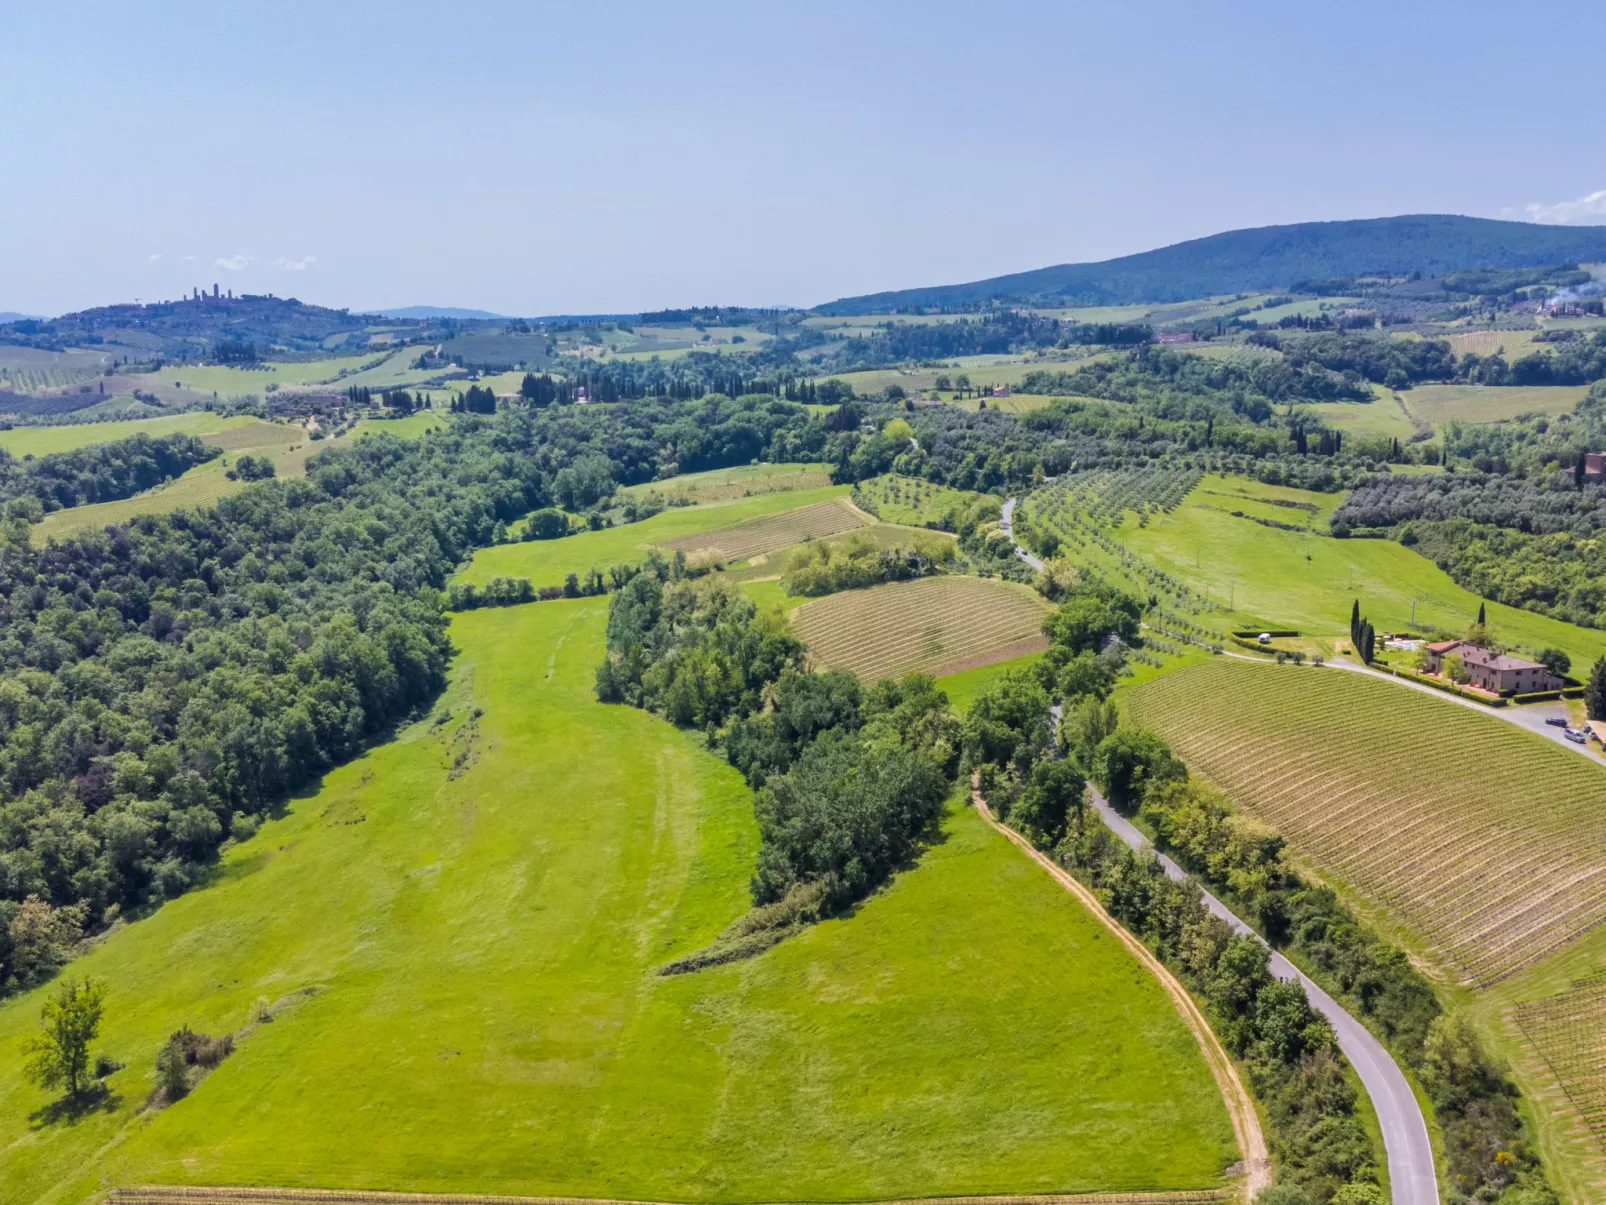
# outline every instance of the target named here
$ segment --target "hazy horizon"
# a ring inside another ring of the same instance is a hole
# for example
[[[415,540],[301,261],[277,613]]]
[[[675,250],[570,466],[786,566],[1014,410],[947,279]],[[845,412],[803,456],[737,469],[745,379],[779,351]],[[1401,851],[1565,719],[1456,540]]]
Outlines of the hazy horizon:
[[[1606,12],[1559,9],[1533,29],[1504,19],[1494,4],[1352,5],[1340,21],[1329,12],[1248,8],[1204,16],[1180,2],[1147,6],[1142,13],[1027,3],[993,5],[984,24],[961,5],[822,5],[780,12],[725,5],[623,6],[608,13],[488,2],[449,16],[415,3],[321,7],[292,2],[268,15],[187,4],[13,10],[7,17],[11,53],[0,86],[12,180],[0,202],[0,310],[51,315],[115,302],[172,298],[212,284],[365,311],[430,305],[520,315],[627,312],[693,304],[810,305],[859,293],[977,279],[1061,263],[1104,260],[1245,226],[1437,212],[1577,224],[1606,222],[1606,119],[1587,104],[1532,104],[1540,86],[1556,94],[1556,47],[1592,44],[1606,29]]]

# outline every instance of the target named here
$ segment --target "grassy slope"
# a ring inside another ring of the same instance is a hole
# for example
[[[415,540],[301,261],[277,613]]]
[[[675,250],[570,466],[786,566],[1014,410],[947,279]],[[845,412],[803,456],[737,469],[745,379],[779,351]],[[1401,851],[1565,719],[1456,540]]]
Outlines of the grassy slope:
[[[160,513],[212,504],[220,498],[244,489],[250,482],[227,479],[227,469],[241,452],[271,458],[279,477],[304,477],[307,460],[318,452],[344,446],[366,434],[383,432],[402,438],[416,438],[447,421],[434,414],[417,414],[401,420],[375,420],[360,422],[352,433],[339,439],[313,441],[300,428],[248,420],[241,427],[225,428],[229,432],[245,432],[244,438],[213,440],[227,446],[224,456],[193,467],[172,481],[136,497],[51,512],[30,533],[36,544],[84,530],[121,522],[140,514]]]
[[[1528,413],[1558,414],[1572,411],[1587,394],[1585,386],[1516,386],[1420,385],[1399,395],[1407,409],[1420,419],[1437,427],[1454,420],[1475,423],[1497,422]]]
[[[118,1104],[73,1126],[28,1127],[45,1095],[18,1082],[18,1038],[34,1026],[39,993],[0,1005],[0,1201],[72,1200],[125,1181],[266,1183],[693,1200],[811,1200],[1210,1184],[1237,1155],[1209,1071],[1158,986],[1066,895],[965,809],[949,815],[944,842],[851,918],[824,924],[752,961],[667,980],[650,973],[667,958],[700,946],[743,909],[756,840],[749,794],[736,773],[660,719],[593,701],[589,685],[602,648],[605,602],[576,600],[469,614],[458,618],[451,723],[422,725],[345,768],[226,858],[219,881],[118,932],[72,969],[109,983],[109,1019],[99,1046],[129,1065],[110,1080]],[[138,1116],[160,1040],[183,1022],[214,1033],[241,1025],[253,1000],[311,992],[256,1032],[189,1098],[163,1113]]]
[[[181,414],[137,420],[68,424],[57,426],[19,427],[0,433],[0,446],[18,457],[29,455],[40,456],[123,439],[142,433],[155,437],[176,434],[205,435],[248,424],[253,420],[246,416],[225,417],[206,411],[192,411]]]
[[[755,517],[778,513],[849,493],[847,486],[829,486],[806,490],[782,492],[682,508],[670,508],[648,520],[601,531],[580,533],[559,539],[502,545],[481,551],[460,578],[480,586],[496,576],[529,578],[536,586],[561,584],[567,573],[583,574],[592,567],[604,569],[613,564],[644,559],[647,547],[684,535],[715,530]]]
[[[977,696],[1000,679],[1013,671],[1031,666],[1041,659],[1042,654],[1035,653],[941,677],[937,681],[938,686],[946,692],[951,706],[961,715],[966,714]]]
[[[781,462],[739,466],[679,475],[672,478],[622,488],[619,493],[622,498],[635,498],[654,493],[671,497],[684,496],[699,502],[745,495],[743,491],[750,490],[757,493],[770,492],[778,488],[791,488],[797,479],[813,473],[828,472],[829,466],[815,463],[797,462]]]
[[[1131,514],[1113,537],[1161,568],[1180,577],[1220,602],[1235,600],[1237,614],[1337,637],[1346,634],[1351,601],[1359,597],[1362,610],[1379,630],[1405,630],[1414,606],[1417,621],[1461,632],[1475,619],[1480,599],[1460,587],[1430,561],[1394,541],[1333,538],[1267,528],[1227,513],[1238,506],[1204,491],[1232,490],[1243,482],[1211,475],[1170,515],[1154,517],[1140,530]],[[1552,645],[1566,650],[1576,665],[1587,666],[1606,651],[1606,634],[1489,601],[1487,611],[1491,626],[1508,642],[1538,647]],[[1282,490],[1284,497],[1308,499],[1329,513],[1337,496]],[[1281,508],[1285,521],[1299,521],[1302,513]]]

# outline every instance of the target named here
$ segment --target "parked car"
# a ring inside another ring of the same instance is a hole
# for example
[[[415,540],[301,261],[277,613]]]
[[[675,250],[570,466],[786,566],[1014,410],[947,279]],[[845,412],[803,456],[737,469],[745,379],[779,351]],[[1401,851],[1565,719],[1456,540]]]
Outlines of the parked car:
[[[1573,743],[1582,745],[1586,743],[1586,737],[1584,732],[1568,728],[1564,732],[1565,738]]]
[[[1546,717],[1545,722],[1548,725],[1562,727],[1568,727],[1568,722],[1565,716],[1552,716]]]

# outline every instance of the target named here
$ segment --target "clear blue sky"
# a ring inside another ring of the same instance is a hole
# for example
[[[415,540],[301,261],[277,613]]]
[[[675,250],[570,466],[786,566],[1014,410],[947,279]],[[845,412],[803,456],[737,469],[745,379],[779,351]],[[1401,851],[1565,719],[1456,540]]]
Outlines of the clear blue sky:
[[[1226,229],[1282,222],[1428,211],[1605,222],[1606,164],[1606,115],[1598,91],[1606,7],[1558,4],[1529,13],[1509,3],[937,3],[540,4],[530,3],[27,3],[0,0],[0,309],[50,314],[118,300],[164,298],[206,283],[356,307],[454,304],[520,314],[621,311],[694,303],[809,304],[864,291],[964,280],[1062,262],[1107,258]]]

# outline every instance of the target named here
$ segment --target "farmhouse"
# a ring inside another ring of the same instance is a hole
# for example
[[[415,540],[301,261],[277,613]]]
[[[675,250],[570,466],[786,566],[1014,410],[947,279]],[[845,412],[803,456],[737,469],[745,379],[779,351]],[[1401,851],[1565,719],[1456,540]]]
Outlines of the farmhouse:
[[[1442,673],[1444,657],[1453,654],[1460,658],[1473,686],[1497,694],[1525,693],[1558,689],[1564,684],[1539,663],[1503,654],[1499,654],[1462,640],[1453,640],[1425,645],[1434,673]]]
[[[1606,476],[1606,452],[1586,452],[1584,456],[1584,475],[1586,479],[1598,480]]]

